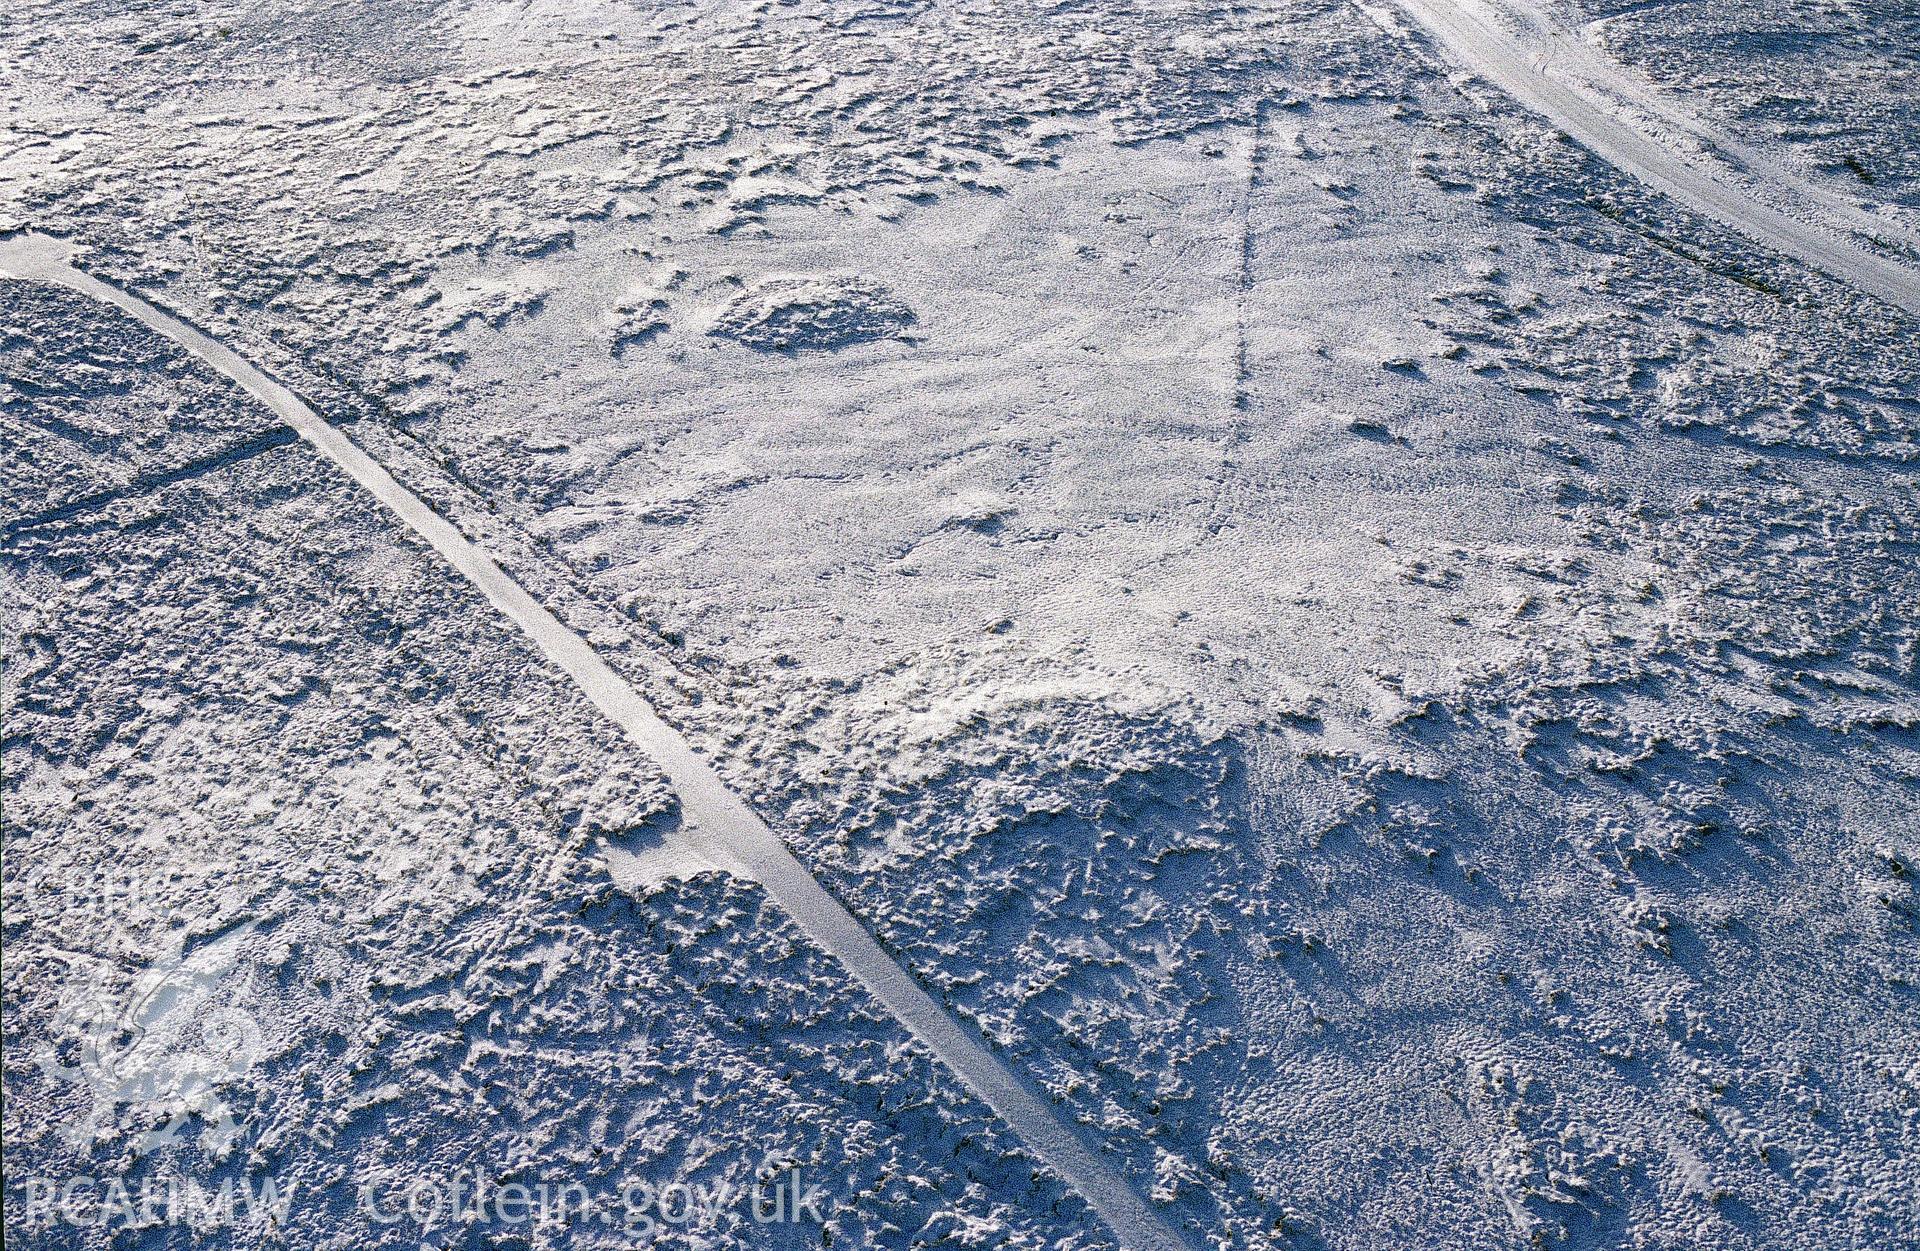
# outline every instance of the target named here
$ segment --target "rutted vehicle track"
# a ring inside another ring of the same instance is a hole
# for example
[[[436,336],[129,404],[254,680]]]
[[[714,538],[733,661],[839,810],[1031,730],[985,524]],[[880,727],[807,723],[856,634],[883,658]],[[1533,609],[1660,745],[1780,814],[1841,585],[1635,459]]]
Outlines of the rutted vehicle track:
[[[1833,231],[1854,234],[1863,244],[1902,251],[1912,258],[1920,258],[1920,232],[1889,216],[1867,211],[1833,187],[1808,179],[1767,153],[1718,130],[1644,76],[1608,56],[1584,37],[1612,18],[1588,22],[1578,32],[1557,21],[1530,0],[1507,0],[1508,10],[1522,25],[1521,37],[1536,46],[1535,60],[1541,72],[1565,78],[1569,74],[1604,95],[1610,96],[1692,144],[1725,167],[1726,172],[1749,187],[1782,195],[1801,217],[1815,217]]]
[[[222,344],[145,300],[77,269],[68,244],[42,236],[0,238],[0,276],[57,283],[113,306],[184,348],[247,391],[381,503],[474,585],[660,766],[679,798],[683,822],[680,834],[700,857],[760,884],[807,936],[836,958],[917,1039],[1013,1130],[1029,1153],[1087,1201],[1127,1251],[1186,1251],[1187,1244],[1104,1159],[1030,1086],[993,1054],[979,1035],[938,1002],[794,856],[767,824],[730,790],[717,773],[588,642],[544,607],[477,545],[393,477],[387,469],[292,392]]]
[[[1657,99],[1531,8],[1517,9],[1522,25],[1537,36],[1530,41],[1510,32],[1456,0],[1396,0],[1400,7],[1430,33],[1453,60],[1493,84],[1527,109],[1545,117],[1594,154],[1644,184],[1769,249],[1788,256],[1910,314],[1920,317],[1920,270],[1851,240],[1856,232],[1911,246],[1910,232],[1851,207],[1835,205],[1832,197],[1755,160],[1753,154]],[[1792,214],[1754,197],[1734,179],[1665,146],[1618,117],[1605,95],[1582,79],[1595,79],[1637,107],[1770,179],[1769,188],[1802,212]],[[1557,61],[1580,70],[1576,78],[1553,73]]]

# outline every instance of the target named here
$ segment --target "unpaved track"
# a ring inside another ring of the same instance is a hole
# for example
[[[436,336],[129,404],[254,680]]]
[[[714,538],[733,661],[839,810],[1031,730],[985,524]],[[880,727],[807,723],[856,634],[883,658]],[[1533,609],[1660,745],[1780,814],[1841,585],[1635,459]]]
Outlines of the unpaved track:
[[[1717,177],[1705,162],[1674,152],[1617,117],[1599,90],[1549,74],[1557,55],[1588,70],[1600,61],[1572,51],[1535,10],[1523,8],[1520,13],[1541,36],[1533,42],[1510,33],[1457,0],[1396,0],[1458,63],[1491,82],[1529,110],[1541,114],[1602,159],[1655,190],[1770,249],[1789,256],[1915,316],[1920,316],[1920,270],[1850,242],[1843,232],[1818,225],[1753,198],[1729,178]],[[1815,218],[1835,213],[1830,202],[1809,203],[1794,179],[1774,186],[1784,200],[1801,202]],[[1617,70],[1607,75],[1609,85],[1624,94],[1633,93],[1630,77]],[[1635,101],[1655,113],[1673,112],[1649,97]],[[1861,229],[1858,210],[1846,216],[1841,229]],[[1698,140],[1708,133],[1697,121],[1687,128]],[[1713,141],[1724,151],[1736,152],[1737,146],[1717,138]],[[1905,233],[1896,228],[1881,232],[1896,238]]]
[[[1870,212],[1835,188],[1802,175],[1774,156],[1721,132],[1642,74],[1614,60],[1588,40],[1528,0],[1502,0],[1519,27],[1516,36],[1533,49],[1533,61],[1539,71],[1553,77],[1569,77],[1625,104],[1627,110],[1649,116],[1659,127],[1685,137],[1727,167],[1726,172],[1736,180],[1780,196],[1799,217],[1813,217],[1837,233],[1853,233],[1862,239],[1920,255],[1920,233],[1895,218]],[[1590,32],[1611,18],[1586,23],[1582,30]]]
[[[252,394],[439,552],[575,682],[587,696],[657,762],[679,796],[683,820],[682,837],[711,862],[758,882],[807,935],[838,959],[896,1018],[1014,1131],[1031,1155],[1084,1197],[1127,1251],[1187,1251],[1185,1242],[1153,1212],[1113,1166],[1098,1156],[1033,1090],[990,1052],[981,1038],[936,1001],[814,877],[677,732],[575,632],[560,622],[479,548],[295,394],[204,333],[138,297],[86,274],[73,265],[68,244],[31,235],[0,240],[0,275],[58,283],[116,307],[199,357]]]

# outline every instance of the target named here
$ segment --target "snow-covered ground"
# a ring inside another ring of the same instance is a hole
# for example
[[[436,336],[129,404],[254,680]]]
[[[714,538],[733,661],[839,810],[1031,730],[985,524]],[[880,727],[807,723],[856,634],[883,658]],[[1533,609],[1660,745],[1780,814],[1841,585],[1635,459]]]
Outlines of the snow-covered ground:
[[[1593,6],[1500,0],[1052,5],[359,0],[167,5],[31,0],[0,20],[0,450],[4,463],[6,1237],[42,1247],[968,1247],[1877,1248],[1920,1244],[1920,219],[1914,16],[1899,4]],[[536,1213],[428,1201],[525,1185]],[[183,1185],[274,1204],[169,1204]],[[591,1200],[567,1215],[537,1196],[571,1184]]]
[[[1803,173],[1867,204],[1895,209],[1911,228],[1920,212],[1920,147],[1913,142],[1920,116],[1920,13],[1909,4],[1842,0],[1711,0],[1705,3],[1649,4],[1612,2],[1557,5],[1590,42],[1619,64],[1696,108],[1727,136],[1769,149]]]

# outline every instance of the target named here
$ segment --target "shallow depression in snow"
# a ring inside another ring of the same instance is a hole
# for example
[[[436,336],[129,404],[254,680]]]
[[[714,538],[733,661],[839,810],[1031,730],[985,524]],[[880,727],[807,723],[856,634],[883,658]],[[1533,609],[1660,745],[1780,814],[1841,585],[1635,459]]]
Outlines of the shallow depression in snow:
[[[708,333],[763,351],[825,351],[903,334],[916,320],[914,312],[877,281],[853,276],[775,277],[757,281],[725,307]]]

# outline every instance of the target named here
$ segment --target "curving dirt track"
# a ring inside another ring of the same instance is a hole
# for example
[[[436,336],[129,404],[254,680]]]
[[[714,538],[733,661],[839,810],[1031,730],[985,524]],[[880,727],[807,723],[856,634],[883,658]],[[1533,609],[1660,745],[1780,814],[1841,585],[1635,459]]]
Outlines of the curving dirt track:
[[[1453,60],[1492,83],[1523,106],[1549,120],[1602,159],[1650,187],[1763,246],[1786,255],[1915,316],[1920,316],[1920,272],[1883,251],[1856,243],[1850,236],[1864,232],[1888,245],[1912,242],[1904,230],[1850,207],[1834,204],[1831,197],[1759,162],[1758,158],[1662,101],[1532,9],[1518,12],[1524,34],[1516,34],[1455,0],[1398,0],[1399,6],[1432,35]],[[1790,213],[1756,198],[1732,178],[1667,147],[1621,119],[1592,81],[1604,83],[1608,91],[1747,165],[1752,173],[1769,177],[1769,189],[1799,211]],[[1555,72],[1558,64],[1578,68],[1578,77]]]
[[[1186,1244],[1111,1167],[971,1030],[934,999],[810,873],[775,834],[632,686],[611,669],[586,640],[555,617],[483,551],[290,390],[220,343],[142,298],[93,277],[73,265],[69,246],[56,239],[27,235],[0,239],[0,276],[59,283],[113,306],[193,353],[251,394],[377,499],[473,584],[660,766],[679,798],[684,822],[680,833],[701,857],[760,884],[806,934],[841,962],[905,1028],[1013,1129],[1030,1154],[1084,1197],[1127,1251],[1185,1251]]]

